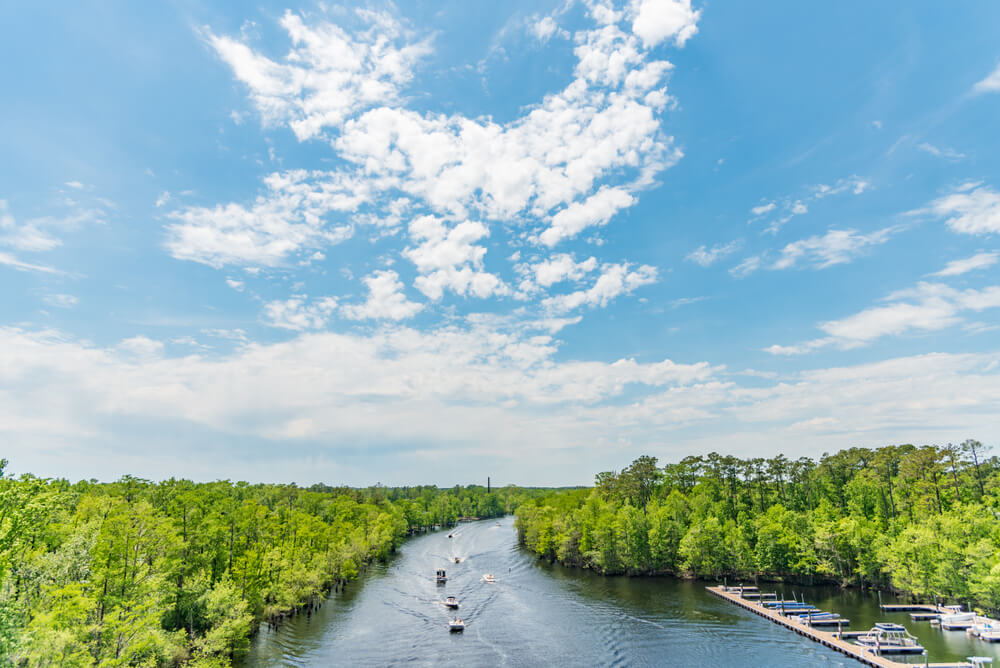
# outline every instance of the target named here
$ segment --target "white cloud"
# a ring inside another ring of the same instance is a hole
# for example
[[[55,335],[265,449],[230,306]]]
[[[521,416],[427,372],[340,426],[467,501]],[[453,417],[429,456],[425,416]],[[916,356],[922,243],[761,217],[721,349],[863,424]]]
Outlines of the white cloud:
[[[620,210],[631,206],[635,201],[632,195],[622,188],[602,188],[582,202],[574,202],[553,216],[550,227],[542,232],[539,238],[542,243],[551,248],[561,240],[574,237],[587,227],[604,225]]]
[[[769,202],[769,203],[756,206],[751,209],[751,213],[755,216],[761,216],[768,213],[772,211],[776,208],[776,204],[773,202]]]
[[[619,264],[607,264],[601,267],[601,274],[590,288],[569,293],[545,298],[542,302],[543,307],[557,313],[564,313],[583,306],[604,307],[614,299],[623,294],[630,294],[635,288],[657,282],[657,268],[647,265],[641,265],[634,271],[629,271],[630,266],[627,262]]]
[[[538,40],[543,43],[547,42],[553,35],[568,36],[566,32],[560,29],[553,16],[546,16],[530,22],[528,28],[529,32]]]
[[[947,218],[946,223],[953,231],[964,234],[981,235],[1000,233],[1000,193],[989,187],[974,183],[962,185],[952,193],[932,201],[926,210],[938,216]]]
[[[707,267],[736,251],[741,245],[739,241],[733,241],[726,244],[720,244],[708,249],[703,245],[688,254],[685,259],[695,263],[703,267]]]
[[[35,264],[21,261],[16,257],[11,254],[0,251],[0,265],[7,266],[20,271],[31,271],[54,274],[61,274],[62,272],[50,266]]]
[[[700,17],[701,11],[692,9],[690,0],[632,0],[630,12],[633,16],[632,31],[642,39],[644,46],[651,48],[668,39],[673,39],[676,45],[682,47],[688,39],[698,32],[697,23]]]
[[[174,258],[202,263],[218,268],[227,265],[250,265],[279,266],[298,253],[313,253],[318,247],[342,242],[353,234],[353,228],[349,222],[331,220],[330,214],[353,212],[368,199],[367,188],[342,176],[302,170],[271,174],[264,181],[268,189],[248,208],[235,203],[213,207],[189,207],[172,212],[167,216],[174,221],[166,227],[167,235],[165,246]]]
[[[75,189],[82,189],[85,187],[84,184],[78,181],[69,181],[64,184],[68,187]]]
[[[729,270],[730,274],[737,278],[743,278],[756,271],[761,267],[763,257],[759,256],[750,256]]]
[[[239,292],[241,292],[245,289],[245,285],[244,281],[239,280],[231,278],[227,278],[226,283],[229,287]]]
[[[337,299],[332,297],[325,297],[309,302],[307,295],[296,295],[286,300],[278,300],[267,303],[264,308],[264,316],[267,323],[274,327],[298,331],[323,328],[337,306]]]
[[[948,147],[940,148],[925,142],[918,145],[918,149],[936,157],[951,161],[957,161],[965,159],[966,155]]]
[[[790,355],[801,354],[829,346],[847,349],[868,345],[878,339],[888,336],[899,336],[913,331],[926,332],[941,330],[962,323],[961,312],[966,311],[980,312],[987,309],[1000,308],[1000,286],[990,286],[980,290],[972,289],[961,291],[942,284],[921,282],[914,288],[895,292],[885,297],[886,305],[872,307],[843,319],[820,323],[819,327],[827,336],[793,346],[772,345],[767,351],[776,354]]]
[[[813,267],[821,269],[836,265],[850,262],[868,248],[885,243],[899,228],[891,227],[875,231],[869,234],[862,234],[855,230],[831,230],[822,236],[816,236],[790,243],[780,251],[780,257],[771,265],[771,269],[781,270],[793,267],[801,260],[809,262]]]
[[[424,308],[422,304],[408,301],[403,291],[403,285],[395,271],[387,270],[380,270],[363,279],[368,289],[369,294],[365,303],[357,305],[346,305],[342,307],[342,312],[345,317],[356,320],[365,319],[399,320],[408,319]]]
[[[308,26],[299,15],[287,10],[280,22],[292,41],[292,49],[282,62],[276,62],[254,51],[242,42],[229,37],[207,33],[208,41],[222,59],[233,69],[234,75],[250,88],[251,98],[266,125],[286,122],[300,141],[315,137],[326,127],[338,128],[351,114],[365,108],[398,101],[401,87],[411,80],[414,65],[429,49],[427,42],[403,43],[408,36],[400,24],[387,13],[356,10],[356,16],[371,27],[352,35],[339,26],[328,22],[316,22]]]
[[[67,294],[47,294],[43,297],[43,301],[51,306],[62,308],[73,308],[78,304],[78,300],[75,296]]]
[[[403,250],[403,255],[413,262],[420,273],[414,284],[419,290],[432,299],[439,300],[446,289],[461,295],[470,294],[482,298],[509,293],[509,288],[496,276],[484,271],[484,259],[487,249],[475,243],[489,236],[489,230],[484,224],[473,221],[464,221],[449,228],[441,218],[428,215],[419,217],[411,222],[409,228],[411,239],[419,245]]]
[[[998,65],[988,76],[974,85],[973,90],[975,93],[1000,92],[1000,65]]]
[[[164,349],[164,344],[160,341],[152,339],[141,335],[121,340],[115,350],[123,356],[125,360],[132,361],[152,359],[160,357]]]
[[[525,267],[532,276],[533,282],[539,286],[546,288],[566,280],[578,281],[583,279],[587,274],[595,270],[599,264],[594,256],[577,263],[571,254],[556,254],[545,260]]]
[[[968,258],[951,261],[941,270],[930,275],[944,277],[961,275],[975,270],[990,267],[997,263],[1000,253],[996,252],[982,252]]]
[[[168,203],[171,199],[171,194],[167,191],[162,191],[155,201],[155,208],[161,208]]]
[[[492,471],[523,484],[580,484],[593,472],[593,463],[624,437],[631,448],[673,458],[714,448],[742,456],[773,454],[776,443],[786,443],[786,453],[816,456],[849,443],[942,442],[973,436],[989,443],[1000,437],[995,417],[1000,410],[1000,353],[929,354],[759,378],[746,387],[722,378],[723,367],[662,361],[641,363],[625,358],[613,363],[557,361],[558,344],[541,332],[499,326],[486,319],[424,332],[392,325],[362,337],[325,332],[300,334],[285,342],[247,346],[212,359],[195,354],[165,358],[155,340],[104,349],[55,332],[0,328],[0,414],[8,456],[21,468],[58,474],[70,467],[81,477],[90,476],[95,457],[105,475],[129,472],[150,477],[162,474],[156,429],[142,445],[108,427],[123,421],[154,425],[166,420],[182,425],[193,450],[230,443],[244,451],[263,439],[240,478],[310,482],[333,478],[360,485],[373,474],[331,467],[328,461],[345,459],[358,443],[414,443],[432,463],[420,472],[432,475],[442,458],[460,452],[463,458],[491,457]],[[304,446],[311,454],[298,465],[281,469],[277,464]],[[523,460],[530,455],[541,467],[539,477],[524,479]],[[415,460],[408,454],[392,453],[407,460],[398,480],[412,479]],[[212,468],[174,471],[210,479],[221,474]],[[636,391],[635,400],[618,401],[627,388]],[[280,458],[267,455],[280,442]],[[121,468],[108,473],[108,461]],[[672,446],[662,451],[666,435]]]
[[[30,221],[24,224],[19,225],[10,211],[7,201],[0,198],[0,244],[22,251],[35,252],[47,251],[59,246],[62,242],[43,229],[38,223]]]

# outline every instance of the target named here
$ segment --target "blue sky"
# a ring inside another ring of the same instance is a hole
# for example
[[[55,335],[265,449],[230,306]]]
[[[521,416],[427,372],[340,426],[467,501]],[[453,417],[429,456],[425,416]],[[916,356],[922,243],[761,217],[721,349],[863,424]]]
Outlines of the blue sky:
[[[817,455],[844,447],[998,439],[1000,400],[1000,57],[997,3],[708,3],[679,0],[592,2],[261,4],[239,8],[193,3],[9,4],[0,9],[0,157],[0,431],[11,469],[51,476],[114,478],[122,474],[361,484],[465,483],[580,484],[643,453],[669,460],[714,450],[741,455]]]

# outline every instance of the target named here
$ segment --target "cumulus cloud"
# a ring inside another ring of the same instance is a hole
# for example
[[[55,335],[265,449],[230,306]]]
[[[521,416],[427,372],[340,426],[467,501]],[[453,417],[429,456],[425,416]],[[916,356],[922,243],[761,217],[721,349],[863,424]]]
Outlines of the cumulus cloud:
[[[931,275],[944,277],[961,275],[976,270],[992,266],[997,263],[1000,253],[996,252],[982,252],[967,258],[951,261],[941,270]]]
[[[324,297],[317,300],[310,301],[306,295],[295,295],[288,299],[268,302],[264,307],[264,317],[267,324],[279,328],[297,331],[324,328],[332,313],[337,309],[338,301],[335,297]]]
[[[343,315],[348,318],[357,320],[366,319],[377,319],[398,321],[412,317],[423,308],[422,304],[409,301],[403,292],[403,285],[396,272],[389,270],[377,271],[364,279],[369,294],[367,299],[364,303],[356,305],[345,305],[342,309]]]
[[[564,313],[583,306],[593,307],[598,306],[603,307],[622,294],[629,294],[638,287],[656,282],[658,273],[656,268],[648,265],[642,265],[632,272],[628,263],[608,264],[601,267],[601,273],[590,288],[573,292],[568,294],[557,295],[543,299],[542,306],[556,313]]]
[[[300,170],[286,172],[271,174],[264,180],[267,190],[249,207],[234,203],[212,207],[188,207],[170,213],[165,248],[177,259],[194,261],[218,268],[228,265],[249,265],[278,266],[297,254],[344,241],[353,235],[353,226],[344,220],[332,222],[329,214],[342,214],[354,211],[369,198],[366,186],[338,175]]]
[[[443,219],[429,215],[416,218],[409,226],[410,236],[418,245],[404,250],[403,254],[414,263],[420,273],[415,282],[416,287],[431,299],[440,300],[446,288],[460,295],[471,294],[481,298],[507,293],[509,289],[498,277],[483,270],[486,248],[475,243],[489,236],[489,230],[482,222],[464,221],[452,227],[448,227]]]
[[[697,33],[697,25],[701,11],[692,9],[690,0],[633,0],[629,9],[634,16],[632,27],[633,32],[640,37],[647,48],[653,47],[668,39],[672,39],[676,45],[682,47],[690,37]]]
[[[338,127],[348,117],[360,109],[398,101],[401,87],[411,79],[415,63],[430,50],[426,41],[408,42],[409,35],[389,13],[356,10],[355,15],[368,29],[351,34],[338,25],[325,21],[306,22],[303,16],[287,10],[280,22],[292,41],[292,49],[282,62],[276,62],[256,52],[239,40],[207,32],[207,39],[216,52],[232,69],[235,76],[249,88],[251,98],[266,125],[286,123],[301,141],[319,135],[324,127]]]
[[[951,193],[935,200],[924,211],[946,219],[946,225],[955,232],[974,235],[986,235],[1000,233],[1000,193],[987,186],[976,183],[969,183],[961,186]]]
[[[771,265],[771,269],[781,270],[793,267],[801,261],[807,262],[815,268],[821,269],[836,265],[850,262],[856,257],[871,247],[885,243],[899,228],[889,227],[867,234],[860,233],[856,230],[831,230],[822,236],[816,236],[790,243],[781,249],[779,258]]]
[[[765,350],[773,354],[796,355],[831,346],[843,349],[849,349],[871,344],[875,340],[888,336],[897,336],[913,332],[931,332],[954,326],[963,322],[962,313],[966,311],[978,312],[1000,307],[1000,286],[991,286],[980,289],[957,290],[944,284],[921,282],[916,287],[892,293],[885,298],[886,305],[872,307],[842,319],[820,323],[819,327],[827,336],[791,346],[774,345]]]

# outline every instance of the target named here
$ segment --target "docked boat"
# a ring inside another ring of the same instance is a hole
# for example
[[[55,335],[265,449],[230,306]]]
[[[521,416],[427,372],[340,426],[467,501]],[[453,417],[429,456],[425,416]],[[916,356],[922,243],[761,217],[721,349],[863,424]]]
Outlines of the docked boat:
[[[879,654],[921,654],[924,650],[915,637],[908,633],[904,626],[893,623],[884,622],[877,624],[865,634],[855,639],[856,644]]]
[[[956,605],[954,606],[944,606],[948,613],[942,613],[939,617],[939,623],[942,629],[949,630],[966,630],[973,627],[976,616],[975,612],[963,612],[961,606]]]
[[[449,630],[453,632],[457,632],[464,631],[466,625],[463,619],[454,619],[449,622]]]
[[[813,626],[833,626],[848,625],[850,620],[842,617],[837,613],[823,612],[818,613],[802,614],[794,616],[800,623],[809,624]]]
[[[447,581],[446,572],[444,569],[437,569],[436,574],[436,582],[439,584],[443,584]]]
[[[448,596],[444,602],[444,605],[449,608],[456,609],[459,607],[459,603],[454,596]]]
[[[482,578],[484,582],[491,583],[495,583],[496,579],[493,574],[484,574]]]

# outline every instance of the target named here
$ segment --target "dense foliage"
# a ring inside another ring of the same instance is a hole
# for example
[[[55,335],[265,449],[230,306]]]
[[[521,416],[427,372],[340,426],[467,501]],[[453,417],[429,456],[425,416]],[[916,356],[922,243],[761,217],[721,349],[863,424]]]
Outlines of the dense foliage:
[[[594,489],[552,493],[519,506],[516,523],[521,543],[540,556],[605,573],[649,574],[674,573],[710,578],[751,575],[817,577],[862,585],[890,586],[920,597],[958,598],[995,611],[1000,605],[1000,460],[984,457],[984,446],[974,440],[955,446],[889,446],[874,450],[855,448],[824,456],[817,462],[805,457],[790,462],[786,457],[742,459],[714,453],[658,468],[656,458],[641,457],[623,471],[598,474]]]
[[[459,516],[497,517],[511,511],[525,492],[512,487],[492,491],[474,486],[440,490],[434,487],[352,489],[220,482],[197,484],[182,479],[156,483],[130,477],[111,484],[3,477],[5,461],[0,459],[0,666],[226,666],[248,648],[251,632],[261,620],[276,617],[312,603],[332,587],[351,579],[370,561],[386,558],[412,529],[454,523]]]

